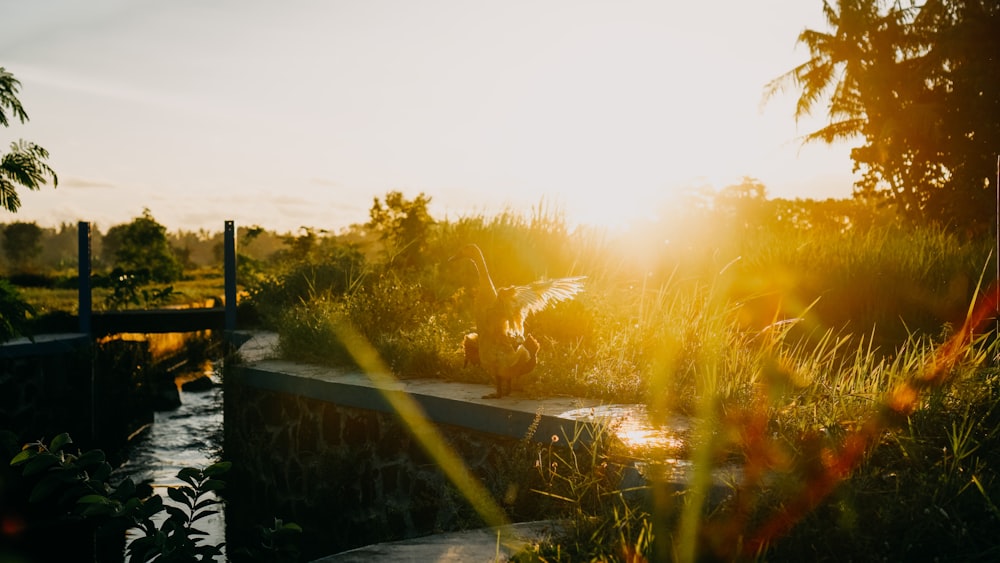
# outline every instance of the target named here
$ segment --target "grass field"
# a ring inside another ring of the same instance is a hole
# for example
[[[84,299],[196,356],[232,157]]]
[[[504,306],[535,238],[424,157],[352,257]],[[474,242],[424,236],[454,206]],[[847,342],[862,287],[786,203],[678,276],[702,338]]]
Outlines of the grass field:
[[[1000,542],[991,531],[1000,517],[998,376],[992,318],[994,304],[976,305],[992,295],[993,241],[963,238],[936,228],[905,226],[892,221],[750,222],[711,209],[618,236],[567,227],[558,216],[504,214],[434,224],[423,239],[407,245],[383,236],[380,249],[354,256],[331,238],[308,259],[287,266],[250,292],[265,319],[279,331],[282,352],[292,360],[339,365],[352,364],[352,353],[337,341],[345,322],[367,338],[397,376],[484,381],[482,371],[462,366],[461,336],[474,328],[471,311],[475,272],[447,259],[462,243],[475,242],[482,248],[497,286],[547,277],[587,275],[585,292],[529,319],[527,328],[542,344],[539,363],[521,394],[594,396],[610,403],[644,403],[658,416],[680,413],[696,420],[691,456],[698,474],[688,492],[647,506],[631,503],[612,483],[595,481],[595,467],[564,461],[546,481],[564,486],[546,493],[567,500],[557,514],[575,521],[574,533],[523,555],[525,560],[566,561],[589,560],[988,560],[1000,554]],[[736,460],[744,474],[721,505],[708,503],[707,476],[714,466]],[[594,454],[597,467],[614,459]]]
[[[623,461],[603,450],[581,457],[551,447],[524,457],[533,460],[547,454],[554,464],[509,469],[553,488],[537,489],[540,499],[560,499],[545,516],[571,519],[572,533],[521,554],[528,561],[751,560],[771,561],[918,560],[960,561],[1000,559],[1000,474],[1000,377],[995,336],[992,239],[959,236],[936,228],[905,225],[865,208],[844,216],[822,206],[791,212],[741,206],[706,206],[620,234],[570,227],[556,214],[477,216],[380,231],[366,239],[329,236],[303,240],[298,253],[279,262],[259,263],[241,279],[259,321],[279,333],[281,352],[289,360],[360,368],[341,336],[345,323],[369,342],[396,376],[488,382],[480,369],[463,366],[462,336],[475,328],[472,312],[475,272],[468,263],[448,261],[459,246],[472,241],[482,248],[497,286],[522,283],[545,277],[587,276],[584,293],[529,318],[526,329],[542,343],[538,365],[520,393],[530,396],[569,395],[599,398],[607,403],[643,403],[659,421],[675,413],[695,420],[690,456],[697,473],[686,492],[637,505],[607,468]],[[709,502],[708,476],[714,467],[734,463],[743,471],[721,503]],[[183,300],[199,300],[222,293],[221,279],[206,274],[175,285]],[[75,292],[25,293],[43,312],[75,303]]]

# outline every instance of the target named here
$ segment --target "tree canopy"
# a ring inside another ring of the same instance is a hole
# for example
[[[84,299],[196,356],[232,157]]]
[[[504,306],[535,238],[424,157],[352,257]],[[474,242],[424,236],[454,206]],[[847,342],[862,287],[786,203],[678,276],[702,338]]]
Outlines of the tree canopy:
[[[850,154],[860,178],[855,185],[855,196],[892,202],[910,220],[936,223],[976,233],[992,226],[997,153],[1000,149],[1000,90],[995,87],[996,74],[1000,69],[1000,6],[996,0],[929,0],[919,4],[914,0],[823,0],[822,9],[830,31],[804,30],[797,40],[809,48],[810,59],[769,83],[765,91],[766,99],[790,85],[800,90],[795,118],[811,114],[824,101],[829,124],[803,138],[805,142],[861,139],[861,143]]]
[[[16,213],[22,204],[17,192],[18,185],[36,191],[50,179],[55,187],[58,183],[58,177],[45,160],[50,156],[47,150],[33,143],[21,140],[11,143],[9,152],[0,155],[0,208]],[[28,116],[17,95],[21,83],[10,73],[0,66],[0,125],[8,127],[12,118],[24,123],[28,121]]]
[[[3,240],[2,245],[8,261],[13,271],[20,273],[24,273],[30,270],[33,262],[42,252],[42,230],[36,223],[16,222],[6,226],[3,230]]]
[[[136,218],[130,223],[111,227],[105,237],[105,241],[115,241],[114,255],[116,267],[133,273],[140,272],[147,274],[152,281],[169,283],[180,279],[183,273],[183,268],[169,243],[165,227],[156,221],[149,210],[145,209],[142,216]]]

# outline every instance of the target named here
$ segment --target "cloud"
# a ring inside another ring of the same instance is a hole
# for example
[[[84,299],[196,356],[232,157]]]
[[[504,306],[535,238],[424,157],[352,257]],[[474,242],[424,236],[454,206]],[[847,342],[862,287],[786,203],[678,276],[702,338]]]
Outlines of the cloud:
[[[60,187],[87,189],[114,189],[118,187],[112,183],[100,180],[94,180],[76,177],[70,177],[61,180]]]

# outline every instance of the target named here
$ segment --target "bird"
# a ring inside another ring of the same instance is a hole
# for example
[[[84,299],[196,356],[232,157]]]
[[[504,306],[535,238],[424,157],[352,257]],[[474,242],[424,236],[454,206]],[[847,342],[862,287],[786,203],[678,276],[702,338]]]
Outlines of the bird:
[[[535,281],[529,284],[496,288],[488,269],[482,251],[474,244],[466,244],[453,256],[452,260],[464,258],[472,261],[478,273],[478,285],[474,305],[477,332],[473,339],[475,352],[470,357],[469,348],[470,335],[465,335],[466,362],[477,356],[481,366],[494,380],[497,392],[483,398],[499,398],[510,392],[511,379],[530,372],[536,365],[539,346],[536,338],[524,334],[524,323],[528,316],[558,302],[570,299],[583,290],[584,276],[569,277]]]
[[[501,368],[506,376],[511,382],[521,376],[531,372],[537,364],[537,354],[541,344],[530,334],[526,334],[524,342],[515,348],[510,357],[510,362]],[[472,332],[464,336],[463,341],[464,362],[462,367],[473,366],[481,366],[479,348],[478,333]]]

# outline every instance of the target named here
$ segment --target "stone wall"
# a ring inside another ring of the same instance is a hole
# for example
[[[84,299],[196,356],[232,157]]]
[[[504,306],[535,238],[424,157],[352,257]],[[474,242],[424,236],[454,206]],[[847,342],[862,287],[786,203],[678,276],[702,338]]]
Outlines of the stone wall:
[[[92,439],[91,407],[92,361],[91,341],[84,335],[67,334],[41,336],[32,341],[22,338],[0,345],[0,430],[10,431],[18,442],[36,440],[42,437],[50,439],[56,434],[69,431],[79,440],[86,441]]]
[[[477,399],[489,389],[481,385],[401,382],[391,389],[380,389],[360,375],[332,374],[327,370],[280,363],[242,367],[225,374],[225,458],[234,462],[227,486],[227,541],[234,550],[247,538],[237,537],[235,530],[247,530],[276,516],[304,527],[302,548],[306,559],[368,544],[480,526],[484,523],[426,452],[387,401],[385,393],[403,393],[414,399],[472,474],[514,515],[531,505],[538,506],[536,495],[531,503],[526,485],[534,469],[536,443],[528,433],[549,439],[552,434],[575,433],[580,423],[545,413],[545,409],[530,401],[515,408]],[[548,410],[577,407],[579,402],[564,402]]]

